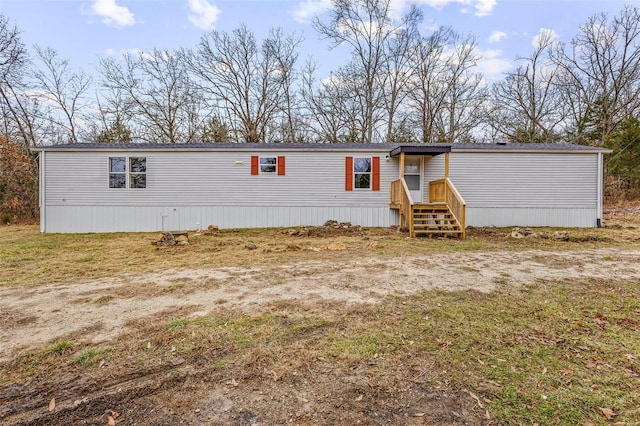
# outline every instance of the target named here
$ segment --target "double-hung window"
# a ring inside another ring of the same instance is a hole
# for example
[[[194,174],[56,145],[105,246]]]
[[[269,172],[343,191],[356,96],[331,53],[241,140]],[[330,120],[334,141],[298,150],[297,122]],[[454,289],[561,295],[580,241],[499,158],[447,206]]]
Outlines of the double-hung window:
[[[128,188],[139,189],[146,188],[146,180],[147,174],[146,157],[109,157],[109,188]]]
[[[371,157],[363,157],[365,158],[354,157],[354,187],[357,189],[371,189],[371,176],[372,168]]]
[[[350,191],[357,189],[365,189],[376,191],[380,190],[380,156],[362,157],[353,157],[349,156],[345,158],[345,190]]]
[[[279,176],[285,176],[285,156],[251,156],[251,175],[258,175],[264,174],[268,175],[271,174]]]
[[[260,167],[260,173],[276,173],[277,165],[277,157],[260,157],[259,161]]]

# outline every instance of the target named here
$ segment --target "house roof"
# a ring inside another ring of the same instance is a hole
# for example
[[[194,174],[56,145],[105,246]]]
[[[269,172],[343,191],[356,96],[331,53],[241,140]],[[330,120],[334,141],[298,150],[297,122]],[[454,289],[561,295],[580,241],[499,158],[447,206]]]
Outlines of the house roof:
[[[509,143],[505,144],[485,143],[455,143],[451,144],[427,143],[411,143],[407,144],[391,143],[189,143],[167,144],[143,143],[76,143],[68,144],[41,146],[32,149],[36,151],[293,151],[363,151],[388,152],[392,157],[402,152],[415,155],[436,155],[448,152],[552,152],[592,153],[597,152],[610,153],[609,149],[564,143]]]

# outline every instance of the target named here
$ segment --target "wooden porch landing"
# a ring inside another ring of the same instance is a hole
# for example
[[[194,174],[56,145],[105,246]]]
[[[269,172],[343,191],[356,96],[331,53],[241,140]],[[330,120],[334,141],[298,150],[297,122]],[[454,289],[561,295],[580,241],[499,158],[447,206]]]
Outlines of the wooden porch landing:
[[[447,237],[452,236],[464,239],[466,235],[466,204],[451,181],[447,178],[429,183],[429,203],[414,203],[406,184],[403,177],[391,183],[391,193],[390,208],[400,211],[400,226],[405,226],[409,231],[411,237],[424,236],[430,237],[435,236]]]

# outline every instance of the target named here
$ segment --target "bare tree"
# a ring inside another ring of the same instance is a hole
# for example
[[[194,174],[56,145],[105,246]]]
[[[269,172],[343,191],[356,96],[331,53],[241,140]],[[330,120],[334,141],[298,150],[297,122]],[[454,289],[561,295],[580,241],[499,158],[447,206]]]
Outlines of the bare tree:
[[[385,92],[383,88],[387,85],[390,69],[389,62],[394,58],[389,53],[396,36],[404,29],[410,28],[422,18],[419,10],[413,6],[399,18],[393,13],[391,0],[333,0],[333,6],[329,13],[329,20],[323,23],[317,16],[312,24],[321,37],[331,40],[333,48],[344,45],[351,49],[352,61],[349,67],[357,69],[359,78],[357,86],[361,104],[362,125],[358,139],[370,142],[374,140],[375,132],[380,120],[384,115]],[[397,106],[397,97],[392,103],[390,111],[394,113]],[[396,80],[396,90],[400,80]],[[396,56],[396,60],[405,61]],[[394,95],[398,94],[397,89]]]
[[[350,67],[342,67],[317,84],[315,80],[316,64],[309,62],[303,74],[303,97],[311,117],[308,124],[311,132],[322,142],[336,143],[341,142],[364,142],[362,130],[363,126],[362,103],[360,76],[356,73],[360,70]]]
[[[164,143],[192,142],[196,140],[204,119],[201,113],[201,98],[190,79],[184,63],[177,53],[166,50],[153,49],[150,53],[125,53],[119,61],[113,58],[102,58],[99,63],[99,71],[103,77],[102,85],[108,102],[115,113],[127,116],[135,123],[134,134],[140,139],[151,142]]]
[[[30,147],[34,147],[38,142],[35,113],[38,108],[38,104],[26,95],[28,87],[24,77],[30,64],[26,49],[20,39],[20,34],[16,26],[11,26],[7,18],[0,14],[0,108],[2,112],[2,130],[5,136],[19,142],[25,153]]]
[[[258,45],[254,35],[246,26],[243,25],[231,33],[213,31],[203,36],[195,53],[183,52],[190,69],[198,78],[199,89],[206,94],[210,108],[216,110],[221,109],[242,142],[267,142],[269,125],[278,114],[283,114],[287,123],[286,128],[287,138],[294,137],[294,102],[292,89],[295,78],[295,67],[297,59],[297,47],[301,39],[295,35],[285,36],[280,29],[272,29],[262,44]]]
[[[419,132],[417,139],[423,142],[433,142],[435,138],[438,113],[443,109],[447,88],[446,78],[444,70],[445,56],[445,48],[450,44],[454,34],[450,28],[442,27],[429,36],[419,39],[412,49],[411,64],[412,69],[409,94],[410,106],[413,115],[416,119]]]
[[[553,34],[549,31],[543,31],[535,39],[536,45],[532,54],[525,58],[516,58],[523,63],[513,71],[506,74],[504,79],[492,85],[492,110],[488,118],[491,126],[501,135],[514,142],[543,142],[552,140],[559,135],[558,128],[565,118],[566,108],[557,86],[558,66],[548,59],[547,54],[554,41]]]
[[[36,92],[43,104],[51,103],[53,107],[46,118],[56,128],[59,141],[74,143],[78,142],[80,133],[82,129],[82,111],[89,105],[85,96],[90,87],[91,81],[90,77],[81,71],[73,72],[70,68],[68,60],[60,58],[57,52],[49,47],[42,48],[36,45],[34,48],[41,67],[36,69],[34,75]]]
[[[386,141],[392,141],[401,136],[396,134],[405,121],[402,117],[398,117],[401,107],[409,93],[407,89],[412,75],[410,64],[412,49],[419,37],[417,25],[422,16],[414,9],[415,16],[407,21],[405,27],[397,29],[386,45],[386,56],[383,66],[383,72],[387,83],[382,85],[384,108],[386,112]]]
[[[278,116],[275,121],[277,130],[270,133],[277,136],[271,138],[285,142],[294,142],[300,139],[301,118],[300,114],[301,104],[297,95],[296,84],[299,78],[299,73],[297,69],[297,64],[299,55],[298,48],[302,41],[301,37],[295,34],[285,35],[279,27],[271,30],[269,37],[264,42],[264,49],[274,56],[276,70],[275,83],[281,87],[281,99],[279,103]]]
[[[438,141],[451,143],[464,140],[468,141],[472,140],[471,132],[483,119],[483,107],[488,95],[481,73],[474,71],[480,56],[477,52],[477,43],[474,37],[470,35],[464,36],[454,34],[451,47],[451,51],[446,54],[446,60],[444,64],[444,80],[445,84],[444,99],[437,123]]]
[[[611,19],[604,13],[593,16],[584,24],[568,46],[558,44],[552,51],[552,57],[561,72],[559,76],[559,84],[564,96],[564,100],[571,110],[571,121],[569,131],[577,141],[588,143],[599,143],[615,130],[629,117],[640,112],[640,8],[626,5],[618,15]]]

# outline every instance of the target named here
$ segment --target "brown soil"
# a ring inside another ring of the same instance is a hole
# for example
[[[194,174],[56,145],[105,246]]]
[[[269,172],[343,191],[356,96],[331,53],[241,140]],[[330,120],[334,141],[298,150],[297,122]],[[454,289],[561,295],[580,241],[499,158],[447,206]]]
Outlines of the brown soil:
[[[105,279],[42,286],[26,289],[18,287],[0,289],[0,361],[5,361],[63,339],[101,345],[127,340],[145,341],[145,333],[152,335],[155,324],[175,318],[197,318],[217,312],[240,312],[252,315],[276,310],[281,306],[295,306],[298,313],[337,315],[380,303],[390,296],[406,296],[427,290],[492,292],[497,286],[520,286],[546,280],[581,279],[609,279],[640,280],[640,249],[591,248],[565,251],[555,250],[468,252],[387,258],[357,258],[337,249],[334,258],[242,268],[233,267],[165,270],[147,274],[118,276]],[[133,360],[112,366],[107,362],[81,373],[72,368],[35,375],[33,380],[0,386],[0,423],[18,425],[72,424],[77,425],[125,425],[226,424],[230,425],[319,424],[470,424],[491,424],[481,400],[471,392],[450,385],[445,373],[416,359],[406,359],[401,365],[382,358],[366,363],[320,358],[271,361],[267,353],[247,353],[236,364],[217,365],[227,349],[213,345],[198,359],[184,359],[153,352],[157,343],[149,344],[151,354],[143,367]],[[358,235],[357,227],[303,231],[303,236]],[[297,342],[291,342],[291,351],[304,351],[304,342],[315,339],[312,329]]]

